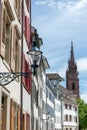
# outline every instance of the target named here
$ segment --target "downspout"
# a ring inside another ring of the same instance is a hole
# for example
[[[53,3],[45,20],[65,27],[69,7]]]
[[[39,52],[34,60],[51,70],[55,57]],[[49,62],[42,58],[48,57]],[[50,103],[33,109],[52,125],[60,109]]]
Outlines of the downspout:
[[[61,100],[60,98],[61,102],[61,130],[63,130],[63,109],[62,104],[63,106],[62,99],[62,93],[61,96]]]
[[[23,88],[22,81],[22,77],[21,75],[20,88],[20,107],[21,105],[20,112],[20,130],[22,130],[23,126],[22,127],[23,118],[22,113],[23,115]],[[23,68],[23,20],[24,6],[24,0],[22,0],[22,7],[21,10],[22,8],[21,14],[22,12],[21,16],[22,18],[21,29],[21,74],[23,69],[22,66]]]

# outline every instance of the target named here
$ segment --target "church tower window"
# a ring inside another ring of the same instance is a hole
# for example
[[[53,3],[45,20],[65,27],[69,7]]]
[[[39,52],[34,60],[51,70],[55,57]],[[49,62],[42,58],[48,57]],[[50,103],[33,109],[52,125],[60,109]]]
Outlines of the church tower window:
[[[75,83],[72,83],[72,90],[75,90]]]

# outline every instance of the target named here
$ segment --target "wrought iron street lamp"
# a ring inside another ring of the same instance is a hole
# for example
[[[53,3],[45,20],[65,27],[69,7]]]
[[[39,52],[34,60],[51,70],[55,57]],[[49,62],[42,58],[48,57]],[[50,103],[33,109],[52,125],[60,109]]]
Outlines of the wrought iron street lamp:
[[[33,68],[33,72],[34,76],[35,76],[38,65],[39,67],[41,56],[42,56],[42,52],[37,48],[37,45],[35,41],[33,41],[33,44],[31,50],[26,53],[30,55],[31,55],[32,61],[33,59],[33,64],[30,66]]]

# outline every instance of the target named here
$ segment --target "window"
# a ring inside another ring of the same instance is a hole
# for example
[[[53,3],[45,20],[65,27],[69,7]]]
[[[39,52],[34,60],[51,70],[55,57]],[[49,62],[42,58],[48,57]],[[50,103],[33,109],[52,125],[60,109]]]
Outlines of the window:
[[[65,129],[68,130],[68,128]]]
[[[53,95],[49,92],[49,98],[52,103],[54,103],[54,99]]]
[[[69,105],[69,109],[70,111],[72,107],[70,103]]]
[[[75,83],[72,83],[72,90],[75,90]]]
[[[0,94],[1,98],[0,96],[1,102],[1,106],[0,107],[1,111],[0,120],[0,126],[1,130],[5,130],[9,128],[9,125],[7,125],[11,123],[9,122],[10,114],[9,116],[10,110],[10,98],[9,93],[6,89],[2,88],[1,95]]]
[[[70,114],[69,119],[70,123],[72,120],[72,116]]]
[[[74,122],[77,123],[77,116],[74,117]]]
[[[65,109],[68,109],[68,106],[69,105],[65,104]]]
[[[21,4],[20,0],[14,0],[14,7],[17,17],[20,23],[21,19]]]
[[[1,110],[1,129],[4,130],[6,129],[6,115],[7,113],[5,107],[6,105],[7,107],[6,103],[6,99],[3,95],[2,97],[2,101]]]
[[[11,50],[10,39],[11,37],[10,32],[11,34],[10,25],[11,27],[9,15],[7,13],[5,9],[4,10],[3,13],[4,11],[3,16],[3,23],[4,23],[3,27],[2,40],[3,46],[5,50],[3,51],[5,51],[3,56],[4,56],[5,59],[8,64],[10,65],[10,56]]]
[[[1,28],[0,32],[1,30],[0,34],[1,32],[1,39],[2,41],[0,43],[0,51],[1,55],[6,61],[9,66],[10,66],[11,61],[10,63],[11,55],[11,23],[14,19],[14,15],[9,3],[9,1],[4,1],[4,5],[2,5],[2,13],[3,11],[2,15],[2,19],[0,23]]]
[[[49,116],[50,114],[53,118],[54,114],[54,109],[50,106],[47,104],[47,112],[49,112]]]
[[[68,115],[65,115],[65,121],[68,121]]]
[[[17,36],[14,38],[16,38],[15,41],[15,47],[14,51],[15,49],[14,53],[15,65],[15,70],[16,72],[20,72],[19,68],[20,64],[20,59],[19,61],[20,57],[19,58],[20,54],[20,51],[19,40]]]
[[[77,111],[77,107],[75,107],[75,111]]]
[[[10,105],[10,126],[11,130],[19,130],[20,128],[20,110],[18,105],[15,101],[14,102],[12,98],[10,101],[11,102]]]
[[[11,69],[16,72],[20,72],[20,52],[21,54],[20,49],[19,41],[20,39],[20,34],[17,26],[12,26],[12,34],[11,38],[12,36],[11,42],[12,40],[11,47]]]

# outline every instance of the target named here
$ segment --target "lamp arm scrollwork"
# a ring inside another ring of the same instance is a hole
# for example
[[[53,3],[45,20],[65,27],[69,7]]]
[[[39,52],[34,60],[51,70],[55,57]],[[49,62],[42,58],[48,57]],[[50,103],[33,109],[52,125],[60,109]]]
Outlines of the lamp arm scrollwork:
[[[18,78],[19,77],[21,76],[26,77],[30,74],[32,74],[32,72],[18,72],[14,73],[13,71],[13,73],[7,72],[3,72],[1,73],[0,74],[0,85],[2,86],[7,85]]]

